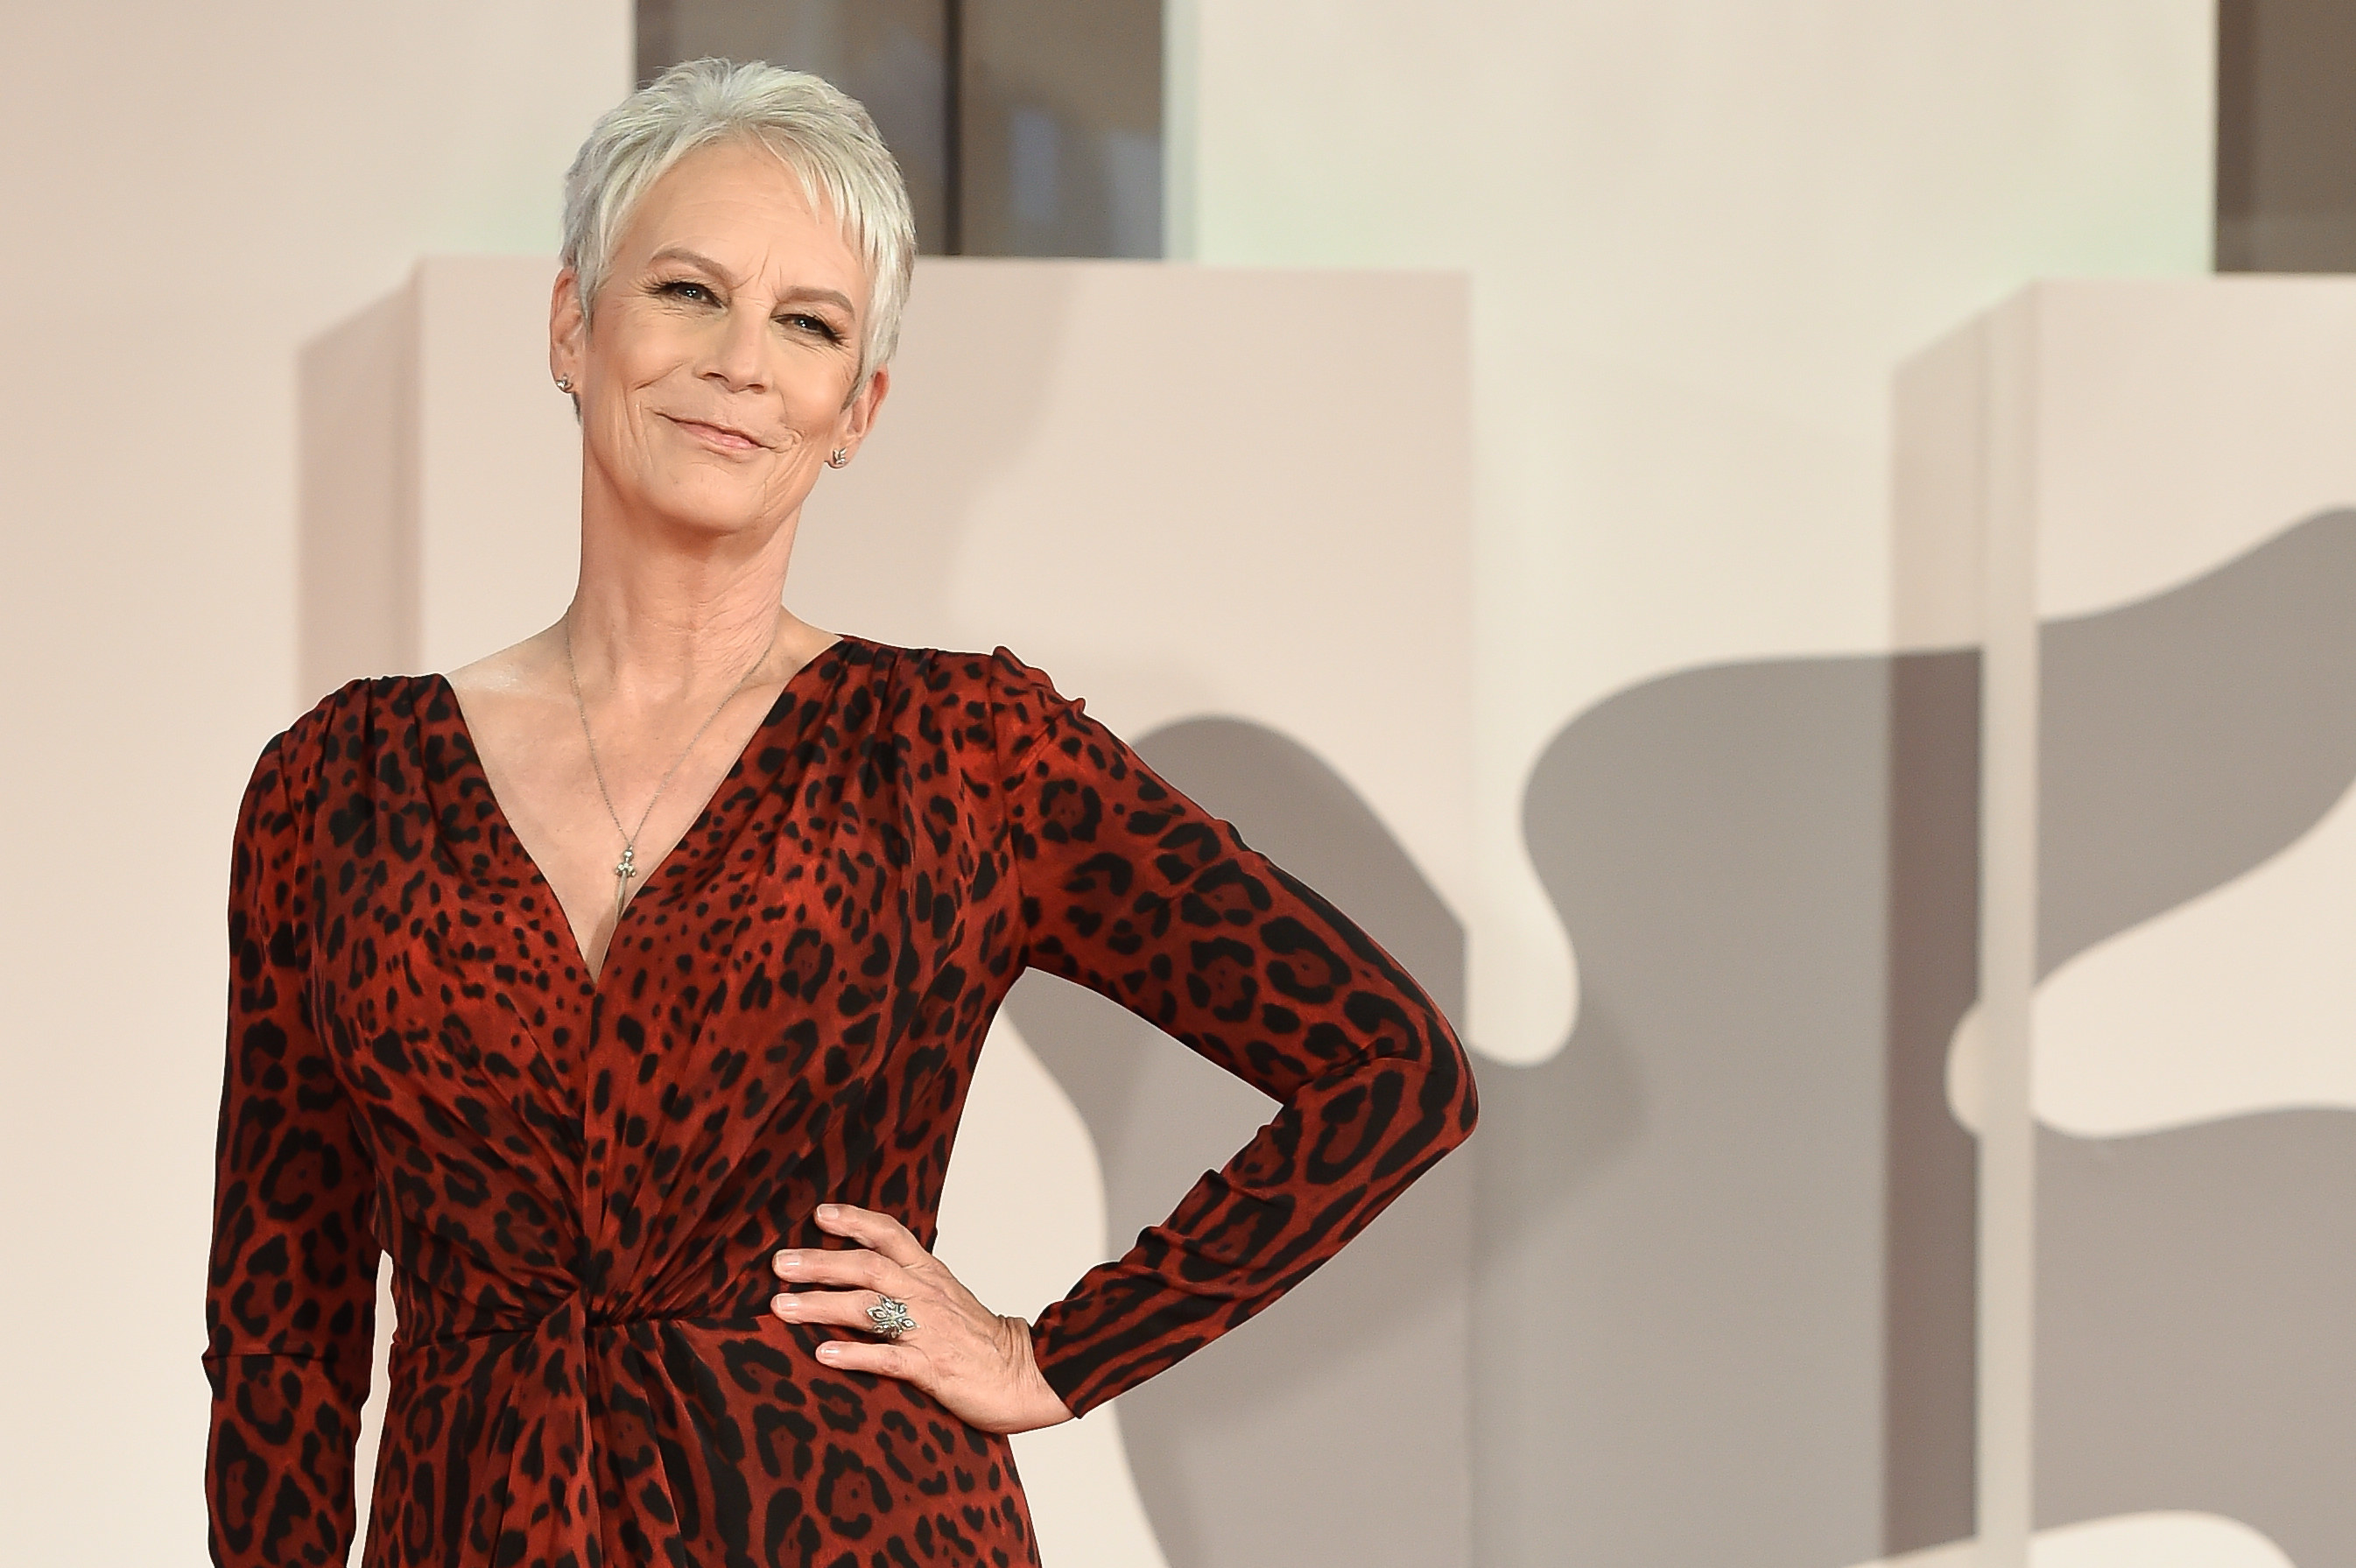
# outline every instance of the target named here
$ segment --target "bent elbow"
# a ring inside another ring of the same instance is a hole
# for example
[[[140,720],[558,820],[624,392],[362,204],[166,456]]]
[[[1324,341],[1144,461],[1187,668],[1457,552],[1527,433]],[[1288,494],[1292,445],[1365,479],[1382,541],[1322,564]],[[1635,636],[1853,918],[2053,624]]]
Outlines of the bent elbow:
[[[1479,1115],[1479,1096],[1470,1055],[1460,1045],[1458,1048],[1458,1080],[1456,1093],[1450,1111],[1455,1143],[1460,1144],[1469,1138],[1477,1125]]]
[[[1429,1064],[1424,1103],[1428,1113],[1435,1113],[1440,1127],[1439,1140],[1444,1151],[1461,1144],[1470,1137],[1478,1122],[1479,1097],[1471,1055],[1452,1030],[1442,1030],[1435,1041],[1435,1048]]]

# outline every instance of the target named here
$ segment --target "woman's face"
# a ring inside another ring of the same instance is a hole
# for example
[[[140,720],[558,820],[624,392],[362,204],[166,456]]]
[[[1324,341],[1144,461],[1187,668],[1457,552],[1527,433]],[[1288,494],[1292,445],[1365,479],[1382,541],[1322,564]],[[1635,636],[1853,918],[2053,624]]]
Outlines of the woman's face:
[[[883,369],[851,399],[869,299],[863,264],[828,210],[813,210],[796,174],[764,147],[730,143],[701,148],[678,161],[637,202],[584,327],[569,268],[558,276],[552,310],[552,371],[570,378],[582,406],[586,510],[710,536],[769,534],[797,513],[830,452],[862,440],[888,383]]]

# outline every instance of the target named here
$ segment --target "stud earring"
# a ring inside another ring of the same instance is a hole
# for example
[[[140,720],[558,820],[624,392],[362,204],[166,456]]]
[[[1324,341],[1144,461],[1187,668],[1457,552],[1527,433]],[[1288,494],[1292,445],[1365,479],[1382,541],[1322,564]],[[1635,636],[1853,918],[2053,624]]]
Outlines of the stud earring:
[[[569,377],[558,376],[555,382],[561,392],[570,393],[573,390],[573,383]]]
[[[850,459],[848,452],[844,448],[838,447],[831,452],[827,459],[829,466],[839,469],[846,467]]]

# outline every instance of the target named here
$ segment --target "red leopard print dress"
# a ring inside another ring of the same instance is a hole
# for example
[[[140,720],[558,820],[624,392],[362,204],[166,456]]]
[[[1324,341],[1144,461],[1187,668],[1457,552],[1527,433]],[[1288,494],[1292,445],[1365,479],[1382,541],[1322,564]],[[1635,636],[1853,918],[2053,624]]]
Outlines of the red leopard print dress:
[[[560,909],[496,804],[448,682],[437,674],[351,682],[265,748],[241,808],[231,881],[230,1011],[203,1360],[214,1393],[206,1475],[212,1561],[227,1565],[344,1563],[355,1524],[353,1448],[370,1379],[379,1251],[391,1253],[397,1327],[363,1568],[886,1568],[1039,1561],[1007,1440],[970,1428],[904,1381],[825,1368],[811,1352],[838,1329],[783,1323],[767,1311],[776,1249],[844,1246],[811,1220],[822,1199],[893,1213],[928,1248],[959,1114],[991,1019],[1020,972],[1034,966],[1099,991],[1281,1101],[1280,1112],[1123,1257],[1089,1271],[1033,1329],[1046,1380],[1083,1414],[1260,1311],[1319,1265],[1473,1128],[1476,1098],[1465,1052],[1428,995],[1363,931],[1154,775],[1120,741],[1016,658],[900,649],[850,637],[796,673],[681,844],[645,878],[592,983]]]

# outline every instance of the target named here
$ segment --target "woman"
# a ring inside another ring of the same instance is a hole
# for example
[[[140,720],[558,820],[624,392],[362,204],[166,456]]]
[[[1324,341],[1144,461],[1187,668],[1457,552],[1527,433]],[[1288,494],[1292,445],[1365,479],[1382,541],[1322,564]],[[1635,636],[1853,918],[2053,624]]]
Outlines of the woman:
[[[1015,656],[904,649],[818,630],[778,607],[800,508],[825,467],[850,463],[879,415],[914,247],[906,195],[864,112],[811,76],[705,60],[675,69],[600,121],[570,171],[550,363],[583,424],[583,549],[577,594],[559,624],[453,673],[351,682],[265,747],[241,808],[231,882],[232,981],[204,1360],[215,1394],[206,1482],[216,1563],[341,1563],[354,1526],[352,1448],[369,1378],[378,1252],[392,1254],[398,1319],[366,1566],[1036,1563],[1006,1435],[1080,1416],[1270,1305],[1472,1131],[1476,1102],[1465,1055],[1435,1005],[1371,939],[1182,795]],[[928,1251],[953,1134],[990,1019],[1023,969],[1043,968],[1115,999],[1283,1102],[1279,1115],[1159,1225],[1029,1323],[979,1304]]]

